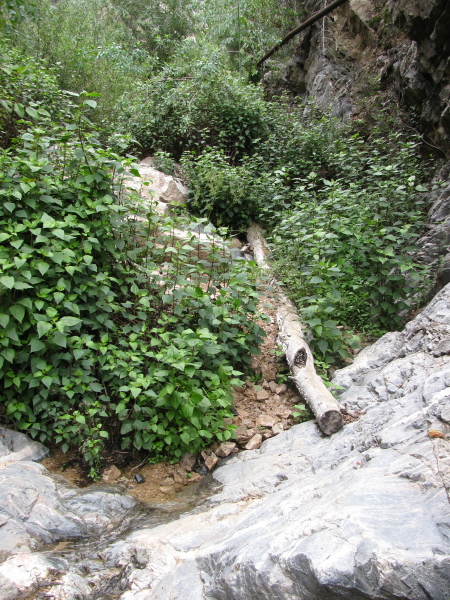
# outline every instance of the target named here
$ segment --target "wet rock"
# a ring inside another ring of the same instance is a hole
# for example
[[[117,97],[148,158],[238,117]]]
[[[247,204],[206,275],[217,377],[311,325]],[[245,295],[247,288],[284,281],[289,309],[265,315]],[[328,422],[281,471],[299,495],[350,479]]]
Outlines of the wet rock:
[[[6,429],[0,426],[0,465],[18,461],[40,461],[49,456],[50,452],[48,448],[39,443],[30,439],[24,434]]]
[[[106,483],[112,483],[118,480],[121,476],[121,472],[115,465],[111,465],[105,469],[102,475],[102,481]]]
[[[193,467],[192,471],[196,473],[203,477],[204,475],[205,477],[208,473],[208,469],[205,465],[204,463],[198,463]]]
[[[262,443],[262,438],[261,434],[257,433],[258,434],[253,435],[251,439],[248,442],[245,447],[246,450],[254,450],[260,448],[260,447]]]
[[[12,555],[38,549],[44,544],[51,544],[63,539],[79,538],[100,534],[118,525],[124,520],[136,503],[131,497],[120,493],[114,488],[104,485],[97,485],[79,490],[70,486],[61,478],[51,476],[43,466],[29,460],[16,460],[8,464],[0,465],[0,522],[1,526],[0,547],[0,563]],[[22,447],[18,453],[24,452]]]
[[[143,484],[145,482],[145,478],[140,474],[135,474],[134,476],[134,480],[139,484]]]
[[[186,472],[181,469],[175,472],[174,471],[173,478],[175,483],[181,484],[185,484],[187,480]]]
[[[258,426],[271,428],[276,423],[277,419],[278,418],[265,414],[263,414],[256,418],[256,425]]]
[[[221,444],[218,448],[215,453],[218,457],[223,458],[229,456],[236,447],[236,443],[232,442],[226,442]]]

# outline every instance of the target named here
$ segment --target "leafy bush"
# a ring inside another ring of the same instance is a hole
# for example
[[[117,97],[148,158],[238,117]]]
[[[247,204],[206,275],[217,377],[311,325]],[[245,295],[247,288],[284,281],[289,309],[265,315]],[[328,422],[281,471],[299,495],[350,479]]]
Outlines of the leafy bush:
[[[3,152],[0,162],[0,323],[0,359],[1,401],[7,421],[43,442],[53,439],[65,448],[78,446],[95,474],[104,444],[148,450],[152,457],[179,458],[186,450],[195,452],[216,438],[223,441],[232,435],[223,419],[230,416],[231,388],[239,374],[233,365],[247,365],[249,352],[256,351],[262,332],[255,320],[255,287],[250,265],[239,262],[230,266],[229,255],[212,232],[209,252],[202,248],[194,231],[187,239],[176,239],[177,228],[187,224],[155,213],[150,206],[140,206],[123,195],[126,160],[99,145],[86,114],[97,104],[90,96],[82,95],[81,105],[63,125],[50,124],[38,109],[29,115],[33,124],[21,135],[13,151]]]
[[[121,109],[122,131],[130,131],[139,144],[139,151],[144,154],[151,154],[159,150],[170,153],[177,161],[186,150],[200,151],[207,146],[223,149],[233,164],[252,151],[255,141],[265,134],[265,105],[261,91],[245,84],[243,80],[226,70],[224,52],[207,45],[201,47],[193,40],[187,40],[179,48],[172,63],[147,82],[135,85],[132,103],[129,96],[125,97]]]
[[[222,150],[208,149],[198,156],[193,153],[185,153],[182,160],[183,170],[190,183],[190,194],[188,202],[189,210],[193,213],[207,218],[219,226],[225,226],[244,231],[254,218],[258,210],[256,201],[250,198],[249,190],[252,186],[251,173],[244,167],[234,167],[230,165],[229,159]]]
[[[286,107],[282,102],[267,104],[266,123],[271,132],[255,144],[253,155],[245,157],[238,166],[231,166],[222,152],[207,150],[197,157],[188,154],[182,162],[190,180],[191,196],[188,206],[198,214],[207,215],[214,223],[244,230],[253,218],[264,224],[270,234],[276,269],[303,314],[303,320],[311,329],[312,341],[325,365],[350,356],[349,347],[355,347],[358,341],[351,329],[369,332],[397,328],[400,324],[399,313],[407,308],[406,300],[420,280],[426,286],[426,277],[418,271],[411,258],[413,243],[422,225],[426,207],[420,195],[422,175],[415,141],[404,141],[400,134],[380,134],[375,131],[369,139],[360,138],[351,129],[319,116],[311,106],[305,119],[302,108]]]
[[[155,62],[137,42],[122,20],[119,13],[110,3],[99,0],[61,0],[56,3],[49,0],[35,0],[33,11],[16,26],[16,32],[10,35],[16,46],[28,54],[42,60],[51,67],[55,68],[59,85],[62,89],[71,90],[75,92],[101,92],[101,100],[95,119],[103,122],[108,129],[115,116],[115,107],[118,100],[133,84],[136,79],[145,77],[148,69],[153,67]]]
[[[0,40],[0,55],[2,59],[2,66],[0,70],[0,84],[2,91],[2,98],[0,102],[0,147],[7,149],[11,144],[13,139],[18,136],[20,131],[25,130],[37,116],[44,127],[53,122],[62,122],[70,113],[74,106],[72,95],[60,90],[56,82],[54,72],[45,68],[44,64],[40,61],[25,57],[19,51],[7,48],[6,42]]]

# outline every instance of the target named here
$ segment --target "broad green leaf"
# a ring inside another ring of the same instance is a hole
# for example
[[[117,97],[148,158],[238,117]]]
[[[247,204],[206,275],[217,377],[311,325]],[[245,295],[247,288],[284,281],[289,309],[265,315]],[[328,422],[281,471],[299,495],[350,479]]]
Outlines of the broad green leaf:
[[[77,325],[82,322],[80,318],[76,317],[66,316],[62,318],[56,324],[58,328],[61,327],[72,327]]]
[[[19,305],[14,305],[9,308],[10,313],[14,316],[14,317],[17,321],[22,322],[24,318],[25,314],[25,309],[23,306]]]
[[[14,286],[15,281],[13,277],[9,276],[4,276],[0,277],[0,283],[4,286],[9,289],[12,289]]]
[[[36,338],[33,338],[31,341],[30,345],[31,347],[31,352],[38,352],[46,348],[45,344]]]
[[[26,107],[25,109],[28,115],[35,119],[37,119],[39,118],[39,114],[36,109],[35,109],[31,107]]]

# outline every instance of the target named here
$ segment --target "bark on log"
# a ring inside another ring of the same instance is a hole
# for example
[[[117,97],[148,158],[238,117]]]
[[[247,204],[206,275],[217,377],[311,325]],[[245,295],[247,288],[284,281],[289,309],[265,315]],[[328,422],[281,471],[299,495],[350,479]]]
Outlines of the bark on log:
[[[309,404],[317,420],[320,429],[328,436],[343,428],[343,420],[340,406],[315,371],[313,355],[303,335],[301,322],[294,306],[284,294],[279,292],[279,306],[277,310],[277,319],[279,331],[278,339],[285,353],[291,372],[291,377],[304,400]],[[271,270],[267,262],[268,248],[259,226],[253,223],[247,231],[248,242],[253,246],[255,260],[260,267],[266,270]]]

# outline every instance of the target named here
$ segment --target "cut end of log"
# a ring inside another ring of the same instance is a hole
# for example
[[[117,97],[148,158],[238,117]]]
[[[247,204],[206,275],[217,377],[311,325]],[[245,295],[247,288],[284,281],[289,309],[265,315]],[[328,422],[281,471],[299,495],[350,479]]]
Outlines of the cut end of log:
[[[306,348],[301,348],[296,352],[293,363],[295,367],[301,367],[299,368],[306,366],[307,360],[307,353],[305,349]]]
[[[320,417],[318,420],[318,424],[321,430],[327,435],[331,435],[342,429],[344,424],[342,415],[340,411],[336,410],[328,410],[320,415]]]

